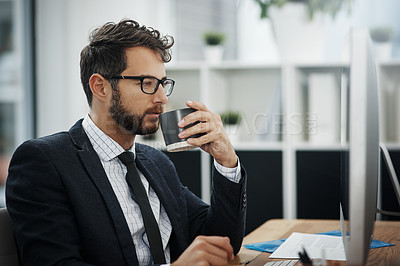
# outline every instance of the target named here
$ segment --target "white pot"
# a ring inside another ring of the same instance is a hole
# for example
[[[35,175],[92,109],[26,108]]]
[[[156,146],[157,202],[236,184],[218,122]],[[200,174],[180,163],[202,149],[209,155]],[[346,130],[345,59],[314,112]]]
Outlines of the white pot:
[[[389,42],[386,42],[382,43],[374,43],[374,47],[376,59],[379,60],[387,60],[391,59],[392,55],[392,44]]]
[[[212,63],[218,63],[222,61],[224,49],[222,45],[206,45],[204,49],[204,57],[207,62]]]
[[[325,16],[319,13],[315,13],[312,21],[309,20],[306,8],[303,3],[287,3],[280,8],[274,7],[270,8],[270,15],[281,58],[282,62],[320,62],[324,60],[325,54]]]

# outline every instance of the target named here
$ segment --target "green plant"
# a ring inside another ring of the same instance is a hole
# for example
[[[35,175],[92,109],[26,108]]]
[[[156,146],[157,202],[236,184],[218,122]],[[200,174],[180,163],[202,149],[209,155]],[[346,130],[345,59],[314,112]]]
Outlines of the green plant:
[[[207,45],[218,45],[222,44],[225,40],[226,37],[224,33],[219,31],[206,31],[203,36],[204,40]]]
[[[239,123],[241,117],[240,113],[232,111],[227,111],[225,112],[220,114],[223,124],[228,125],[234,125]]]
[[[258,3],[261,12],[260,14],[260,18],[268,18],[269,14],[268,12],[270,7],[275,6],[279,8],[283,6],[289,2],[293,2],[304,3],[306,7],[308,14],[309,19],[312,20],[316,12],[327,13],[331,15],[333,19],[338,12],[343,6],[347,5],[348,10],[350,11],[351,5],[354,0],[253,0]]]
[[[375,42],[389,42],[392,36],[393,32],[392,28],[391,27],[387,27],[381,26],[383,27],[374,27],[369,30],[370,31],[371,39]]]

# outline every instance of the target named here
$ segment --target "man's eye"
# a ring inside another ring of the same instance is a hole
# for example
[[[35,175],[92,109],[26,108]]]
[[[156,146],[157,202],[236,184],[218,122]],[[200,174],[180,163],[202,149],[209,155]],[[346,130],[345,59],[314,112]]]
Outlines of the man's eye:
[[[148,87],[150,87],[152,84],[152,82],[148,81],[144,81],[143,84],[143,86]]]

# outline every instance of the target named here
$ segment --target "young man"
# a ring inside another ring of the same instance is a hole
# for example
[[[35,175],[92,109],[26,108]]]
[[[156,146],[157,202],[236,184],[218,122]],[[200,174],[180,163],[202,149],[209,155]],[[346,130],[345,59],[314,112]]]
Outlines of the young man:
[[[223,129],[220,117],[208,110],[203,103],[188,101],[187,106],[198,110],[185,117],[179,124],[180,128],[200,120],[200,123],[182,132],[181,139],[197,133],[206,133],[197,139],[190,138],[189,142],[214,156],[212,196],[210,206],[204,203],[181,184],[172,163],[162,152],[135,142],[135,135],[154,133],[159,127],[159,117],[175,83],[166,77],[164,64],[170,60],[169,50],[173,43],[173,38],[163,36],[157,31],[140,25],[132,20],[124,20],[116,24],[108,23],[92,32],[89,45],[81,51],[81,80],[91,110],[83,120],[79,120],[69,131],[25,142],[15,152],[10,165],[6,193],[8,210],[10,214],[22,265],[141,265],[171,263],[175,265],[217,265],[226,264],[240,248],[244,232],[246,207],[246,175]],[[144,207],[137,187],[144,187],[148,208]],[[130,183],[130,174],[136,171],[139,182],[135,185]],[[127,154],[133,158],[130,163],[123,157]],[[138,170],[131,170],[133,159]],[[155,220],[155,224],[149,225],[146,219]]]

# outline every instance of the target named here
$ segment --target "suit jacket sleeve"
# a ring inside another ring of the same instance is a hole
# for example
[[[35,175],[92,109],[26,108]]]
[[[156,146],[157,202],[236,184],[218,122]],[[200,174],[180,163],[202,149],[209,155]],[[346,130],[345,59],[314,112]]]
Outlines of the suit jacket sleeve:
[[[211,197],[211,202],[210,206],[205,206],[204,203],[199,203],[198,198],[194,199],[195,196],[190,192],[186,192],[188,205],[190,232],[193,240],[196,235],[217,235],[229,237],[235,254],[238,252],[241,246],[245,231],[245,222],[247,206],[246,201],[246,188],[247,176],[245,168],[241,164],[242,172],[242,180],[238,183],[233,182],[222,176],[213,166],[213,175]]]
[[[74,216],[71,210],[69,201],[59,174],[49,158],[49,154],[33,142],[32,140],[21,145],[16,151],[11,161],[7,181],[6,195],[7,201],[7,207],[13,222],[13,228],[20,254],[20,262],[24,265],[90,265],[85,263],[80,262],[79,245],[79,235]]]

